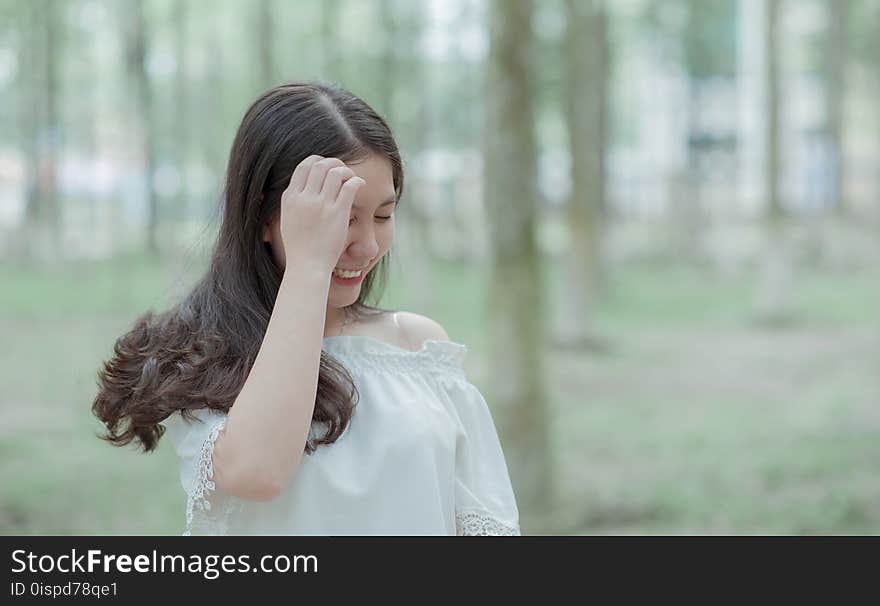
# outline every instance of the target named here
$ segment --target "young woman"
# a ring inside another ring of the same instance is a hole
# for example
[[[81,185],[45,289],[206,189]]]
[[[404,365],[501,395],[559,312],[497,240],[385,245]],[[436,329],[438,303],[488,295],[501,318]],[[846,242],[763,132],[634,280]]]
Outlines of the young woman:
[[[98,374],[100,388],[92,410],[108,428],[104,439],[121,446],[137,439],[145,452],[153,450],[166,430],[180,458],[180,479],[187,495],[186,534],[361,535],[520,535],[518,512],[502,450],[486,401],[464,373],[465,345],[451,341],[438,323],[418,314],[372,307],[366,303],[378,280],[383,279],[394,236],[394,218],[403,188],[403,171],[398,149],[386,122],[359,98],[336,86],[319,83],[287,83],[263,93],[246,112],[231,149],[220,232],[207,272],[183,301],[162,314],[146,313],[116,342],[114,356]]]

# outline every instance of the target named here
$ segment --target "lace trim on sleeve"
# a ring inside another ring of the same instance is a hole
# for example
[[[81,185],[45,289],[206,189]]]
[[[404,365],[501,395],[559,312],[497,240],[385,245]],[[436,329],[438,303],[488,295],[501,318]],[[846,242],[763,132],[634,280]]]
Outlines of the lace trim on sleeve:
[[[213,481],[213,463],[212,456],[214,444],[220,432],[225,426],[227,418],[223,417],[216,422],[207,438],[203,442],[196,464],[194,484],[188,494],[186,514],[186,529],[182,536],[191,536],[193,529],[198,529],[210,535],[223,535],[227,533],[229,513],[241,508],[242,504],[239,499],[228,497],[219,502],[215,502],[216,508],[212,513],[212,503],[210,499],[216,487]]]
[[[458,536],[521,536],[520,528],[516,525],[511,525],[504,523],[487,513],[482,511],[467,511],[465,512],[456,512],[456,524]]]

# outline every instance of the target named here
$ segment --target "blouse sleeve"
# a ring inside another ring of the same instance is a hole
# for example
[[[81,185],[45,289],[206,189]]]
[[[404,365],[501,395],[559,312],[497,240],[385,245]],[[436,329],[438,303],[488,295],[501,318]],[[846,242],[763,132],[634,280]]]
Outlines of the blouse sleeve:
[[[190,423],[178,410],[162,422],[180,460],[180,481],[187,496],[185,536],[196,534],[222,535],[227,533],[229,514],[243,505],[243,501],[238,497],[223,492],[213,483],[213,445],[225,425],[228,414],[210,409],[199,409],[191,412],[197,419]]]
[[[501,444],[488,406],[479,389],[461,375],[444,381],[447,392],[451,399],[460,422],[460,431],[456,439],[455,460],[455,502],[456,534],[461,536],[494,535],[520,535],[518,510]]]

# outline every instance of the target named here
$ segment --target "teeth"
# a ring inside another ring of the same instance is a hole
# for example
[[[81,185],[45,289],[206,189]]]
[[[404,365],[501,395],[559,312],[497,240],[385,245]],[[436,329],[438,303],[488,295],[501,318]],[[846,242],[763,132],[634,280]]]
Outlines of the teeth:
[[[333,272],[334,274],[343,278],[352,278],[357,277],[361,275],[362,271],[344,271],[334,268]]]

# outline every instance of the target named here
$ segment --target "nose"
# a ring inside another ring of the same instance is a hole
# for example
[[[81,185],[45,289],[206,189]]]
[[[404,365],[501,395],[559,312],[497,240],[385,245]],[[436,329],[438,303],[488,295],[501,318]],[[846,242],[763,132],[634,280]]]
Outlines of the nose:
[[[347,248],[347,254],[350,259],[358,259],[360,264],[366,264],[378,254],[380,248],[372,227],[361,227],[356,223],[349,227],[348,235],[349,241]]]

